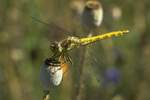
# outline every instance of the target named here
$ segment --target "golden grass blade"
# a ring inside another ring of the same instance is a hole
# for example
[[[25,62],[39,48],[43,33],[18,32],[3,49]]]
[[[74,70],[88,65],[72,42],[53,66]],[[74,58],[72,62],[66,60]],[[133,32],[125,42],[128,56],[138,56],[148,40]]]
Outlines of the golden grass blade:
[[[86,45],[97,41],[100,40],[106,39],[114,37],[118,37],[128,33],[130,31],[128,30],[124,30],[122,31],[116,31],[103,34],[91,37],[83,38],[80,39],[81,46],[82,45]]]

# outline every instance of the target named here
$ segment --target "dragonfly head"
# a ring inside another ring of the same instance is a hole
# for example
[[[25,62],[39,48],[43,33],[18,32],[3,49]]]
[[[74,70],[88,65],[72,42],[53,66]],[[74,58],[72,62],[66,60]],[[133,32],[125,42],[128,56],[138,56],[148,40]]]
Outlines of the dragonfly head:
[[[53,55],[52,56],[56,59],[58,59],[60,56],[60,54],[61,56],[64,51],[64,49],[61,45],[61,42],[52,42],[50,45],[50,50],[51,50]]]
[[[50,45],[50,50],[53,52],[57,51],[59,47],[58,46],[58,42],[52,42]]]
[[[52,51],[53,55],[53,57],[58,58],[62,55],[67,53],[68,51],[73,49],[74,48],[79,46],[80,45],[80,41],[79,38],[75,37],[68,37],[68,38],[59,42],[52,42],[50,45],[50,50]]]

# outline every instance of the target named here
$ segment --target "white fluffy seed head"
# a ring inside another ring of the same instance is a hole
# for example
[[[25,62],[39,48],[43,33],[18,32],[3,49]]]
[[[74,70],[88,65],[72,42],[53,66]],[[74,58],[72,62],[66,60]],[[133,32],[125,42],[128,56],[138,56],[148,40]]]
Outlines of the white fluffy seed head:
[[[58,67],[54,67],[46,69],[49,71],[51,78],[51,83],[56,86],[60,85],[61,82],[63,77],[63,71],[61,67],[60,66]]]
[[[63,77],[63,71],[61,67],[59,66],[50,66],[44,63],[41,67],[40,72],[40,77],[41,83],[44,89],[45,90],[49,90],[50,87],[56,86],[60,85],[61,82]]]

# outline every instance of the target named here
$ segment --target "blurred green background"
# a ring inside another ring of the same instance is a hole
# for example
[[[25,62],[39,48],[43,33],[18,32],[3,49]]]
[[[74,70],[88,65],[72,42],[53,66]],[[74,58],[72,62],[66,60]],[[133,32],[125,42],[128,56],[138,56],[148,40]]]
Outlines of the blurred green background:
[[[83,47],[69,52],[73,60],[73,65],[70,66],[60,86],[51,90],[51,100],[150,100],[150,43],[150,0],[101,0],[104,11],[104,17],[103,22],[98,32],[107,32],[125,29],[129,29],[130,33],[125,36],[118,38],[109,39],[101,41],[87,47],[88,51],[85,61],[85,65],[81,66],[80,56],[78,52],[82,51]],[[50,53],[49,46],[50,42],[56,40],[60,40],[67,37],[65,30],[69,32],[70,35],[75,34],[80,37],[86,36],[78,19],[74,14],[74,13],[70,6],[73,0],[0,0],[0,100],[42,100],[43,93],[39,78],[40,67],[45,58],[49,57]],[[49,24],[50,25],[45,25],[38,22],[33,18],[31,16],[41,20]],[[107,74],[112,73],[111,76]],[[55,27],[59,25],[59,28]]]

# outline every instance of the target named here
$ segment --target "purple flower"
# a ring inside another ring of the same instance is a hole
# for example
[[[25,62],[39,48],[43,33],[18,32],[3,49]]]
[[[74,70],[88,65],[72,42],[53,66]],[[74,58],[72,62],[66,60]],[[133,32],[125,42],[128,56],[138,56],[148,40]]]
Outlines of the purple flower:
[[[107,85],[111,84],[115,85],[116,83],[116,86],[119,82],[120,80],[120,71],[116,68],[109,68],[105,70],[103,76],[102,77],[102,81],[103,85]]]

